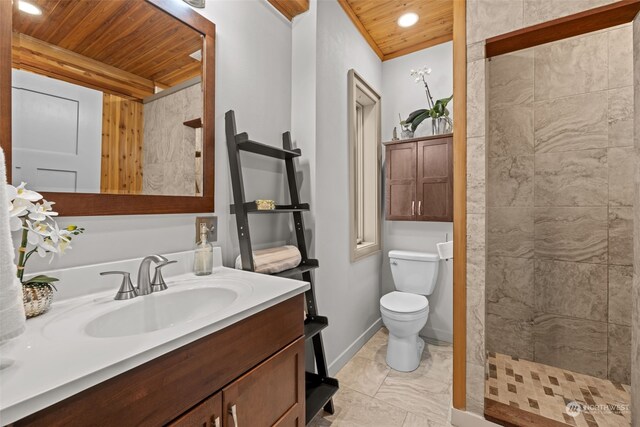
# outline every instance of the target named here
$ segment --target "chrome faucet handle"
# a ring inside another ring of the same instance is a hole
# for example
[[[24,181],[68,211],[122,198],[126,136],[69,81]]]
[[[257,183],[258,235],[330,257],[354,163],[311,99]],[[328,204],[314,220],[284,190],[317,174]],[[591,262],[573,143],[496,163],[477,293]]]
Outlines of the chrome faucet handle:
[[[153,279],[151,284],[152,292],[156,292],[166,290],[167,286],[162,275],[162,268],[170,264],[178,263],[176,259],[171,261],[163,262],[159,264],[155,267],[155,271]]]
[[[114,299],[117,300],[126,300],[134,298],[138,296],[138,293],[136,289],[133,285],[131,281],[129,272],[121,271],[108,271],[106,272],[101,272],[100,275],[111,275],[120,274],[123,276],[121,284],[119,289]]]

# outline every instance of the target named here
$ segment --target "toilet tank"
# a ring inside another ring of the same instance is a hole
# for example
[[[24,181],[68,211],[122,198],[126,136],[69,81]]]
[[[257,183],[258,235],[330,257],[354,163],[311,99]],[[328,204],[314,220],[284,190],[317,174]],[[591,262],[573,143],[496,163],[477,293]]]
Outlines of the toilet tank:
[[[435,288],[438,272],[440,258],[437,254],[433,253],[393,250],[389,252],[390,264],[395,287],[398,291],[418,294],[427,296],[432,294]]]

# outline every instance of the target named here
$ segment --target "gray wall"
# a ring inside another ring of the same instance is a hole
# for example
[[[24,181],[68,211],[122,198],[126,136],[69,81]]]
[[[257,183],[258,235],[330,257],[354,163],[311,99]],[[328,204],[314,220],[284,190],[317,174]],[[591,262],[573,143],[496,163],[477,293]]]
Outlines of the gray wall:
[[[486,350],[510,355],[630,385],[631,287],[633,271],[632,211],[633,141],[632,27],[628,26],[569,39],[493,58],[488,67],[488,98],[489,114],[487,188]]]

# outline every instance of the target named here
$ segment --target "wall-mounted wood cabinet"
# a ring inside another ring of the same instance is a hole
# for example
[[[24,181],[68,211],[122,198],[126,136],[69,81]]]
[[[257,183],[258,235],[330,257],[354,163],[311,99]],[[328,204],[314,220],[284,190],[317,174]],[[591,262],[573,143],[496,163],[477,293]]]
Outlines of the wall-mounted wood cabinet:
[[[386,150],[385,169],[386,186],[385,208],[387,220],[423,221],[430,221],[453,222],[453,138],[452,134],[447,134],[407,140],[385,142]]]

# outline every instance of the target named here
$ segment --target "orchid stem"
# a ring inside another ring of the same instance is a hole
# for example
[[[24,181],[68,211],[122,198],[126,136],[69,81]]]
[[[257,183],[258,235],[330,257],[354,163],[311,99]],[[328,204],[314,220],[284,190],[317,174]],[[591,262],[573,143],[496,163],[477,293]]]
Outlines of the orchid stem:
[[[21,244],[19,248],[19,256],[18,263],[17,276],[22,284],[24,273],[24,268],[28,257],[26,257],[26,251],[28,231],[25,226],[25,221],[23,218],[23,228],[22,235]]]

